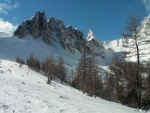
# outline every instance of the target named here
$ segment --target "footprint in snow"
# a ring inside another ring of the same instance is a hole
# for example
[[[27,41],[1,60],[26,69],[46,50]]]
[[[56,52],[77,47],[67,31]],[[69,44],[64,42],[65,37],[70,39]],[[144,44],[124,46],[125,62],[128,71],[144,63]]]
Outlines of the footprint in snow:
[[[0,70],[0,73],[4,73],[4,71]]]
[[[66,110],[61,109],[63,110],[60,110],[60,113],[62,113]]]
[[[11,74],[12,71],[9,69],[8,70]]]
[[[25,82],[21,82],[23,84],[27,84]]]

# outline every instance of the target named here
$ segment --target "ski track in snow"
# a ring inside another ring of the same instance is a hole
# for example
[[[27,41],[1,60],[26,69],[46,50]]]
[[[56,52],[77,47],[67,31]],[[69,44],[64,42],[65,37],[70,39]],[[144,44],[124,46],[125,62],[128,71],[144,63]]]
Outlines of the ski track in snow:
[[[81,92],[69,86],[60,84],[58,80],[52,81],[51,85],[46,84],[46,82],[47,78],[44,76],[38,73],[33,71],[26,66],[24,65],[20,68],[18,63],[13,62],[11,61],[1,60],[0,65],[0,113],[145,113],[144,111],[140,110],[138,111],[134,109],[126,107],[116,103],[106,101],[99,98],[89,97],[84,94]]]

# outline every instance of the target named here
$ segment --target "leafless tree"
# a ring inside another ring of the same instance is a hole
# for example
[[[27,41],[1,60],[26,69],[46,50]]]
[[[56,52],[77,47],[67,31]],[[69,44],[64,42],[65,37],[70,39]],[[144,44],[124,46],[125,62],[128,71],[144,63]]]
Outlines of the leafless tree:
[[[58,76],[61,81],[61,84],[64,80],[65,82],[66,77],[66,73],[67,75],[66,70],[64,63],[65,65],[63,57],[61,55],[58,59],[58,60],[57,64]]]
[[[136,68],[133,73],[136,75],[134,79],[135,79],[135,83],[131,83],[134,84],[135,88],[135,89],[137,93],[137,97],[136,98],[138,107],[140,108],[141,104],[141,98],[142,88],[141,90],[142,86],[142,77],[140,73],[140,63],[141,65],[140,59],[141,55],[142,55],[140,51],[140,46],[146,44],[150,42],[150,40],[145,38],[141,36],[140,32],[141,30],[141,26],[139,17],[135,16],[129,16],[129,17],[123,32],[122,33],[123,38],[133,39],[132,40],[132,42],[124,44],[126,45],[126,47],[130,48],[130,52],[131,51],[128,56],[129,57],[136,56],[137,60],[137,65],[135,66]]]

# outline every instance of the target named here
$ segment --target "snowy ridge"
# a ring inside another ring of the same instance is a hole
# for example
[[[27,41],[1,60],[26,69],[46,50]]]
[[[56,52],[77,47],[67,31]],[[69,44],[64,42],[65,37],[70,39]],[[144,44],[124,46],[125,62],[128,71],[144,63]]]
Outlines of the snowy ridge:
[[[121,52],[123,47],[123,43],[122,40],[123,40],[121,37],[121,39],[109,41],[104,41],[103,44],[106,49],[112,51],[117,52]]]
[[[47,78],[39,73],[35,72],[30,69],[25,65],[24,65],[20,68],[20,64],[11,61],[1,60],[0,63],[0,82],[2,87],[0,87],[0,113],[145,113],[145,112],[141,110],[137,111],[137,110],[130,108],[124,106],[116,103],[106,101],[99,98],[98,98],[89,97],[77,90],[68,86],[60,84],[58,81],[52,81],[51,85],[46,84],[46,82]]]
[[[11,35],[7,33],[3,32],[0,32],[0,38],[4,37],[2,38],[8,37],[12,36]]]

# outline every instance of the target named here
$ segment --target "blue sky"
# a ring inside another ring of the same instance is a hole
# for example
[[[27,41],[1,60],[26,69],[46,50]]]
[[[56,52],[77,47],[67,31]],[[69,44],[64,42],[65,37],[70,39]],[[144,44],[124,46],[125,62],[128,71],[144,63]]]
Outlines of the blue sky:
[[[119,39],[121,36],[119,32],[120,31],[122,30],[129,15],[135,15],[140,16],[141,20],[145,17],[150,13],[150,0],[0,0],[0,31],[4,31],[10,33],[12,33],[18,25],[22,23],[23,20],[29,19],[34,15],[36,11],[45,11],[47,16],[47,19],[51,18],[49,17],[59,18],[63,21],[66,26],[70,24],[75,28],[77,28],[84,32],[84,36],[86,37],[89,29],[93,29],[92,30],[96,36],[97,37],[102,41],[107,40]]]

